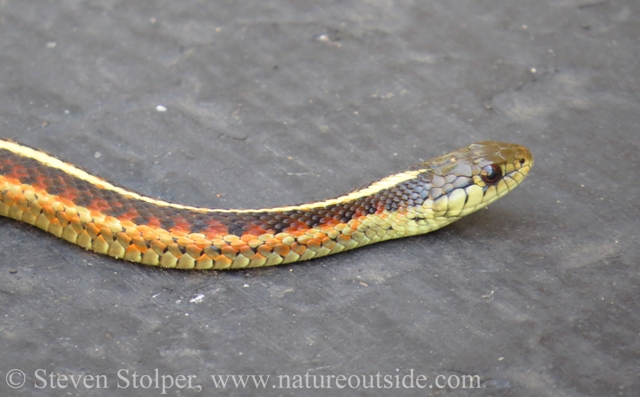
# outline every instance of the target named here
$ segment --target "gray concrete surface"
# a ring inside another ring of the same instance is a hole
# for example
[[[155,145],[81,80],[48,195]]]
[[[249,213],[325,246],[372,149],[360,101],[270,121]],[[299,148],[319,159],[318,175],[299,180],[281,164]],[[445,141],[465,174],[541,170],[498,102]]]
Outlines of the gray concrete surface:
[[[193,376],[198,389],[170,388],[166,395],[301,396],[634,396],[640,395],[639,157],[640,153],[640,1],[555,0],[319,1],[26,1],[10,0],[0,3],[0,135],[41,148],[129,188],[167,200],[212,207],[252,207],[294,203],[333,196],[426,159],[485,138],[527,144],[537,158],[533,173],[522,187],[490,207],[434,234],[394,241],[298,265],[236,272],[186,273],[138,266],[86,252],[26,225],[0,218],[0,394],[4,396],[160,396],[162,389],[133,384],[133,375]],[[305,387],[304,376],[403,376],[427,375],[430,388],[366,389]],[[211,375],[270,375],[265,391],[252,386],[216,389]],[[436,388],[439,374],[453,380],[478,374],[481,388]],[[106,377],[108,389],[77,388],[60,376]],[[13,368],[25,372],[26,385],[14,391],[5,381]]]

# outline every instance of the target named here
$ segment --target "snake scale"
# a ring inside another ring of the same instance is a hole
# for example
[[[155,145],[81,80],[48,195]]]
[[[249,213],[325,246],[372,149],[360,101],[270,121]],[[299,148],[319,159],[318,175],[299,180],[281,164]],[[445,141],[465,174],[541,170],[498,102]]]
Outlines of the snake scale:
[[[386,240],[425,233],[438,229],[486,206],[506,194],[523,181],[533,164],[533,156],[525,146],[486,140],[418,164],[403,172],[383,178],[362,188],[332,199],[298,205],[271,208],[232,210],[200,208],[172,203],[144,196],[125,189],[41,151],[7,139],[0,139],[0,215],[23,221],[88,250],[142,264],[183,269],[230,269],[278,265],[316,258]]]

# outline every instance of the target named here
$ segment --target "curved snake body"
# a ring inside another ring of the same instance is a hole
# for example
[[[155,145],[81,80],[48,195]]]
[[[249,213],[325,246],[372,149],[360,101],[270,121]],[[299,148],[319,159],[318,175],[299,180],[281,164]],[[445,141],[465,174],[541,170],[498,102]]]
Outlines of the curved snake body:
[[[489,141],[484,141],[416,165],[407,170],[372,183],[363,188],[333,199],[292,206],[259,209],[229,210],[200,208],[171,203],[143,196],[115,185],[39,150],[0,138],[0,214],[28,223],[89,250],[138,263],[184,269],[223,269],[268,266],[307,260],[390,239],[426,233],[440,228],[488,205],[514,188],[525,178],[533,164],[531,152],[523,146]]]

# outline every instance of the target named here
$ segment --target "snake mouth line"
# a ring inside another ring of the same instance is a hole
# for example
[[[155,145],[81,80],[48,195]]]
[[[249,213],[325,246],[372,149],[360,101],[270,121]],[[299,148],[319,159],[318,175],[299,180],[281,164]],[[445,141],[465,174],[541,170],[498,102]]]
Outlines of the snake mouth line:
[[[413,166],[407,170],[376,181],[362,188],[332,199],[292,206],[238,210],[201,208],[153,199],[125,189],[43,152],[9,140],[0,139],[0,214],[31,224],[75,244],[96,252],[144,264],[187,269],[221,269],[268,266],[311,259],[390,239],[430,232],[446,225],[489,204],[511,191],[523,181],[533,164],[533,157],[528,149],[519,145],[489,141],[484,141]]]

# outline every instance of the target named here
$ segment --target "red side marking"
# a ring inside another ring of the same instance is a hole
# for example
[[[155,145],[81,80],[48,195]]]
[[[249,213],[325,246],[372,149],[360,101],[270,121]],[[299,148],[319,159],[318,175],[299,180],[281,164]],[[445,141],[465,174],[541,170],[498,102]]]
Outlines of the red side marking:
[[[298,222],[294,222],[290,224],[290,226],[283,230],[285,232],[291,234],[298,232],[305,232],[305,231],[310,229],[310,228],[306,223]]]
[[[18,165],[12,164],[12,168],[10,172],[5,175],[5,177],[15,180],[16,180],[15,184],[21,184],[20,179],[28,176],[28,173],[25,167]]]
[[[101,212],[106,209],[107,209],[111,208],[109,204],[105,199],[97,197],[94,197],[94,201],[87,206],[88,209],[92,211]]]
[[[16,178],[24,177],[28,176],[28,173],[25,167],[21,165],[10,163],[9,165],[12,167],[10,171],[6,174],[6,176],[10,176]]]
[[[161,223],[159,219],[154,217],[151,217],[147,223],[147,226],[151,228],[161,228]]]
[[[262,227],[255,225],[251,224],[244,234],[247,235],[260,236],[260,235],[269,233],[269,231],[262,228]]]
[[[59,198],[61,202],[67,206],[72,206],[74,205],[73,200],[78,197],[78,193],[76,189],[71,189],[73,188],[66,187],[68,188],[58,194],[58,198]]]
[[[127,213],[122,214],[118,216],[118,219],[122,221],[124,220],[127,221],[131,221],[131,220],[140,216],[138,212],[135,208],[131,208]]]
[[[39,174],[32,183],[32,187],[37,191],[46,191],[46,186],[43,181],[44,181],[44,176],[40,174]]]
[[[321,219],[321,226],[328,226],[333,227],[339,224],[340,222],[340,220],[339,219],[331,218],[325,218]]]
[[[211,234],[219,236],[224,236],[228,234],[228,230],[226,226],[217,221],[213,219],[212,219],[208,221],[208,227],[205,229],[201,232],[207,235]]]
[[[183,218],[179,216],[178,216],[171,218],[174,222],[174,226],[170,229],[170,231],[175,232],[190,233],[191,229],[191,224]]]
[[[221,234],[214,232],[213,232],[202,231],[200,232],[205,234],[205,239],[208,240],[212,241],[217,239],[221,239],[227,234],[226,232],[222,234]]]
[[[355,212],[355,218],[361,218],[359,217],[364,216],[368,215],[368,212],[365,213],[364,209],[362,207],[358,207]]]

